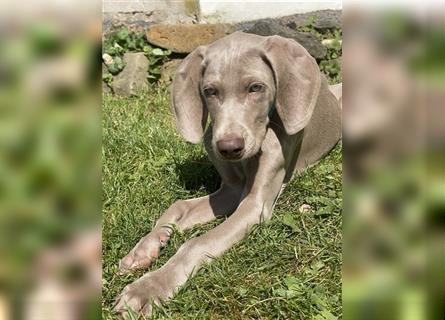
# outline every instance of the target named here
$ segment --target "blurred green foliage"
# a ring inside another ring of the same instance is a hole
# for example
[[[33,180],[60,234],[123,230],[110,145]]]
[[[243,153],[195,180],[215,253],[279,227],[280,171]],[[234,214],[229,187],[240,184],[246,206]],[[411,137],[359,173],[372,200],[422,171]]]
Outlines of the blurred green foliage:
[[[64,241],[80,230],[99,224],[100,201],[100,130],[98,126],[100,115],[98,107],[100,89],[87,80],[92,73],[99,80],[98,70],[87,61],[97,49],[97,44],[83,35],[75,36],[65,34],[54,25],[41,21],[29,25],[19,36],[12,34],[3,38],[0,53],[0,70],[7,70],[7,76],[3,78],[0,95],[0,286],[16,290],[26,283],[33,258],[49,245]]]
[[[363,126],[367,125],[369,116],[384,109],[379,125],[364,135],[351,138],[352,134],[345,134],[344,165],[349,172],[344,179],[345,203],[343,225],[343,319],[443,319],[445,295],[444,282],[445,175],[444,120],[444,51],[443,12],[428,9],[419,15],[399,9],[384,11],[352,10],[344,15],[346,23],[344,27],[350,36],[348,40],[349,59],[345,63],[358,59],[360,63],[348,68],[348,79],[355,79],[348,87],[349,104],[344,110],[343,124],[346,129],[353,122],[346,117],[348,112],[360,114]],[[381,95],[376,84],[388,79],[394,79],[385,83],[389,93],[395,93],[401,84],[404,88],[403,95]],[[368,58],[368,51],[375,55],[377,63]],[[364,166],[359,175],[352,173],[359,166]],[[361,64],[367,72],[356,69]]]

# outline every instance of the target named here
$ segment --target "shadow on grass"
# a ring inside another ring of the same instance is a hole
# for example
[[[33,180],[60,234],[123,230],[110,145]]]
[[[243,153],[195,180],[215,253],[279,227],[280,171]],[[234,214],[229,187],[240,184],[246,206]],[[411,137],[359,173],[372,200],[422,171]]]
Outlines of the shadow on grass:
[[[205,190],[209,194],[214,192],[220,187],[221,179],[217,171],[213,165],[210,161],[206,156],[203,156],[199,158],[191,158],[182,163],[178,163],[176,166],[176,172],[180,180],[188,191],[196,192]]]

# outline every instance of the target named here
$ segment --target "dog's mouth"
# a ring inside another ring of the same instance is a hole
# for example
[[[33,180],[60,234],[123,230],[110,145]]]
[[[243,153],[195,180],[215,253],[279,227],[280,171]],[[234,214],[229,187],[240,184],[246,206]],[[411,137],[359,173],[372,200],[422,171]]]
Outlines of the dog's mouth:
[[[222,160],[234,162],[240,161],[242,160],[245,153],[245,151],[243,150],[237,150],[236,152],[232,153],[218,152],[218,154]]]

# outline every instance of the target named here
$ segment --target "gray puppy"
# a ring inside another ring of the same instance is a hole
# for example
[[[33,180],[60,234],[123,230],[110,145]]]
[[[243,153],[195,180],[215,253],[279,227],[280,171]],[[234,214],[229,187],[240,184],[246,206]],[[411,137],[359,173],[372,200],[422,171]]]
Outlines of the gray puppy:
[[[174,203],[157,222],[155,228],[138,243],[120,263],[121,272],[148,267],[158,256],[160,248],[166,244],[172,233],[172,224],[183,230],[200,223],[206,223],[218,217],[229,216],[225,221],[205,234],[187,241],[167,263],[157,270],[148,273],[126,287],[117,299],[115,310],[125,315],[129,309],[148,315],[152,310],[152,305],[168,299],[205,263],[222,254],[245,237],[253,225],[271,218],[274,205],[283,188],[296,172],[300,172],[317,161],[334,147],[341,135],[341,109],[338,98],[331,93],[326,79],[320,72],[316,62],[303,47],[294,41],[277,36],[265,37],[237,32],[206,46],[199,47],[189,55],[178,68],[172,89],[173,110],[179,131],[188,142],[197,143],[204,137],[204,143],[209,156],[222,178],[221,188],[211,195],[191,200],[181,200]],[[206,130],[208,115],[211,122]]]

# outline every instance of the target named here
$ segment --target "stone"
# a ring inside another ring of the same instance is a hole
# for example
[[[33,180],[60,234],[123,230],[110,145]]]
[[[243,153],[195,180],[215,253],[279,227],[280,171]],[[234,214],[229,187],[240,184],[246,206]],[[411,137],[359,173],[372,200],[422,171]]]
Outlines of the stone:
[[[310,211],[311,210],[312,210],[311,206],[308,204],[303,204],[299,207],[299,211],[302,213],[305,213]]]
[[[331,10],[324,10],[320,11],[315,12],[315,20],[313,24],[313,27],[318,30],[318,31],[323,32],[327,30],[339,29],[342,27],[341,22],[341,16],[337,11]]]
[[[277,20],[281,25],[286,26],[292,29],[297,30],[303,27],[312,27],[322,33],[328,30],[337,29],[341,29],[341,10],[320,10],[318,11],[310,12],[306,13],[298,14],[277,18]]]
[[[108,66],[113,64],[114,63],[114,59],[109,55],[110,54],[104,53],[102,57],[104,63]]]
[[[292,21],[291,21],[287,23],[286,22],[286,26],[289,28],[294,30],[297,29],[297,26],[296,22]]]
[[[172,10],[153,10],[155,11],[133,12],[111,12],[103,14],[102,23],[102,31],[104,35],[112,34],[123,28],[127,28],[131,31],[139,33],[144,33],[148,28],[151,25],[163,23],[172,24],[189,24],[196,23],[196,19],[183,13]]]
[[[171,83],[174,78],[175,73],[178,67],[183,60],[184,59],[174,59],[165,63],[161,68],[161,74],[160,81],[165,84],[167,84]]]
[[[321,44],[321,43],[313,34],[305,32],[296,32],[295,36],[292,38],[295,40],[303,46],[313,57],[317,59],[321,59],[325,57],[327,53],[327,51],[326,47]]]
[[[291,29],[287,27],[283,26],[277,21],[270,19],[266,19],[257,22],[252,26],[246,30],[242,30],[245,32],[259,35],[263,36],[267,36],[278,35],[287,38],[293,39],[303,46],[314,58],[319,59],[326,57],[327,49],[322,44],[313,34],[304,32],[299,32]]]
[[[142,92],[148,90],[148,82],[147,78],[148,72],[149,62],[146,56],[142,53],[126,53],[124,56],[124,61],[126,65],[124,69],[113,79],[113,91],[116,95],[127,96],[133,96],[137,95]]]
[[[296,14],[275,18],[273,19],[276,23],[293,30],[298,30],[302,31],[301,28],[312,27],[322,33],[329,30],[334,29],[341,29],[341,10],[321,10],[305,13]],[[272,19],[262,19],[254,21],[237,23],[236,28],[238,30],[244,30],[251,27],[255,22],[264,21],[268,21]]]
[[[209,44],[229,34],[233,31],[233,27],[226,24],[211,24],[189,25],[163,25],[159,24],[150,26],[147,32],[147,40],[152,44],[165,49],[169,49],[174,52],[179,53],[189,53],[201,45]]]
[[[342,44],[342,40],[332,39],[324,39],[323,41],[322,39],[322,44],[327,47],[331,47],[335,45],[337,42],[341,45]]]

